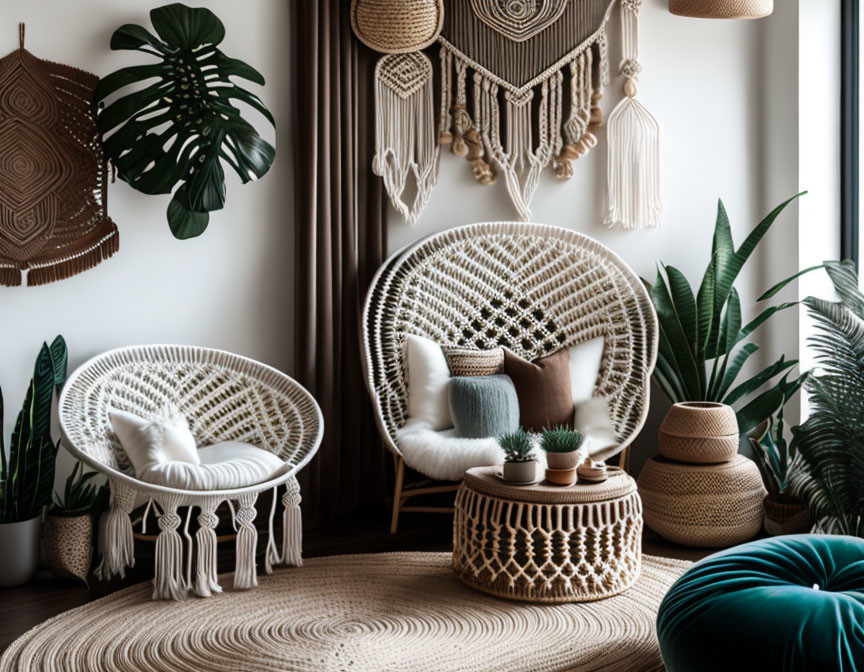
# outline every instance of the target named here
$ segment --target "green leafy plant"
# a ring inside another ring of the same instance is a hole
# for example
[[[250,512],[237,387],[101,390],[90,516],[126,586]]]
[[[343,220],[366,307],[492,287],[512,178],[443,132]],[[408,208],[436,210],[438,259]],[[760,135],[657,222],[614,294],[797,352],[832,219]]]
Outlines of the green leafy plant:
[[[35,363],[33,376],[27,391],[22,409],[17,417],[11,439],[8,458],[0,431],[0,524],[28,520],[41,514],[42,510],[50,501],[53,488],[55,460],[58,446],[52,440],[50,431],[53,393],[65,382],[67,367],[67,348],[62,336],[58,336],[49,347],[44,342]],[[3,400],[0,392],[0,428],[3,423]]]
[[[105,483],[104,475],[94,472],[83,472],[82,464],[78,461],[66,481],[64,492],[62,496],[55,490],[53,494],[53,504],[48,508],[51,515],[70,517],[88,514],[95,508]]]
[[[535,461],[536,457],[531,453],[532,447],[529,435],[521,427],[512,433],[503,434],[498,438],[498,442],[505,454],[505,462],[510,463],[521,463]]]
[[[674,267],[661,264],[654,284],[646,282],[658,316],[660,335],[655,380],[671,402],[700,401],[720,402],[735,406],[740,432],[745,435],[777,412],[783,403],[786,388],[800,386],[800,379],[777,378],[797,365],[797,360],[787,360],[784,356],[743,382],[738,380],[743,367],[760,346],[744,340],[774,314],[798,303],[788,302],[766,308],[743,326],[740,300],[734,284],[743,267],[779,215],[800,194],[779,205],[758,224],[739,247],[735,249],[728,216],[720,200],[713,238],[711,258],[696,296],[684,275]],[[770,299],[794,279],[821,266],[816,266],[799,272],[777,284],[759,297],[759,301]],[[767,390],[758,390],[775,380]]]
[[[273,118],[259,97],[232,82],[233,76],[264,85],[262,74],[244,62],[225,56],[217,47],[226,35],[223,23],[209,10],[176,3],[152,9],[149,16],[158,38],[139,25],[127,24],[115,30],[110,42],[111,50],[136,50],[161,58],[159,63],[123,68],[101,79],[94,94],[103,105],[108,97],[127,87],[147,83],[144,87],[116,99],[99,112],[98,123],[106,152],[123,180],[145,194],[174,194],[167,211],[169,225],[176,238],[185,239],[201,235],[208,225],[210,212],[223,208],[226,196],[224,163],[231,167],[245,184],[266,174],[275,159],[275,151],[240,114],[234,100],[249,105],[273,124]]]
[[[583,441],[583,436],[576,430],[561,426],[550,429],[544,430],[541,439],[541,446],[544,451],[548,453],[569,453],[577,451],[580,447]]]
[[[851,261],[825,263],[839,300],[835,302],[809,297],[803,301],[815,323],[817,333],[808,340],[815,354],[818,368],[807,382],[809,416],[801,426],[793,428],[793,444],[801,457],[803,468],[792,475],[791,484],[796,494],[807,501],[819,528],[824,532],[864,537],[864,295],[859,291],[857,274]]]
[[[798,390],[807,378],[806,374],[787,384],[784,393],[784,401],[777,413],[760,424],[750,435],[750,442],[753,448],[756,463],[760,471],[766,488],[772,499],[779,501],[789,496],[790,480],[796,469],[800,469],[800,462],[795,444],[790,444],[786,439],[786,428],[784,420],[784,408],[786,403]]]

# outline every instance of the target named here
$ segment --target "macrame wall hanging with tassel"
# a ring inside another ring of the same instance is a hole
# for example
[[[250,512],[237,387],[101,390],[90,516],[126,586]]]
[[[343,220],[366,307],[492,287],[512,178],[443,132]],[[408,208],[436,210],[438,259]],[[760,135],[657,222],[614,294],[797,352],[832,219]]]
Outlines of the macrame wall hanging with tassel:
[[[416,222],[437,180],[439,147],[448,144],[454,154],[465,157],[477,182],[492,185],[500,176],[521,219],[532,219],[531,202],[543,173],[548,168],[561,181],[573,177],[572,163],[595,147],[604,117],[599,103],[610,80],[606,25],[618,0],[442,0],[352,0],[352,25],[361,41],[376,50],[398,55],[383,56],[376,69],[375,88],[377,130],[373,171],[382,176],[393,205],[408,223]],[[637,29],[641,0],[620,0],[623,52],[620,70],[626,79],[624,100],[614,109],[609,121],[608,191],[607,224],[633,228],[658,226],[661,208],[659,193],[659,125],[636,98],[639,68]],[[433,129],[433,64],[421,51],[436,38],[440,45],[436,61],[440,83],[437,142]],[[413,178],[414,199],[410,207],[404,200],[410,189],[409,178]]]
[[[96,126],[93,94],[99,77],[75,68],[39,59],[24,48],[24,27],[22,23],[19,27],[20,48],[0,60],[0,285],[15,286],[22,284],[25,271],[27,285],[40,285],[66,278],[91,268],[118,250],[118,230],[106,213],[107,166]]]

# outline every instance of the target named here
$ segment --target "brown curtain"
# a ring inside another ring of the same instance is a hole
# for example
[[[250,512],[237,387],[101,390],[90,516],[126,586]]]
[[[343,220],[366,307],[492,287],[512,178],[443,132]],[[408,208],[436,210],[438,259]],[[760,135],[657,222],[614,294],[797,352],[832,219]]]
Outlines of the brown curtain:
[[[300,474],[306,525],[315,525],[341,514],[381,507],[385,501],[386,454],[381,445],[362,375],[359,320],[367,285],[384,259],[386,248],[386,224],[381,180],[371,173],[374,137],[373,75],[376,55],[352,37],[346,0],[304,0],[293,2],[294,98],[296,215],[295,220],[295,376],[315,396],[323,411],[325,426],[324,440],[316,457]]]

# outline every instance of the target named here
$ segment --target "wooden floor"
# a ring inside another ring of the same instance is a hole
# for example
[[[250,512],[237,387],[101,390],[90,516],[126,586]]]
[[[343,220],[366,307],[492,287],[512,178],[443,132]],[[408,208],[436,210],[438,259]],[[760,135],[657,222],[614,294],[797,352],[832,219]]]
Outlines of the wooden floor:
[[[34,626],[60,613],[152,576],[152,542],[136,541],[136,567],[132,569],[124,580],[115,580],[108,583],[91,582],[92,590],[79,583],[63,581],[54,578],[47,570],[40,572],[33,581],[22,587],[0,590],[0,651],[4,650],[16,638]],[[447,516],[423,514],[403,514],[400,520],[400,531],[394,535],[388,533],[389,518],[357,517],[343,520],[335,527],[307,532],[304,536],[304,557],[345,554],[408,551],[449,551],[452,547],[451,518]],[[649,531],[644,535],[643,552],[647,554],[696,560],[711,552],[704,549],[690,549],[671,545]],[[220,571],[230,571],[233,561],[227,548],[225,553],[220,553]]]

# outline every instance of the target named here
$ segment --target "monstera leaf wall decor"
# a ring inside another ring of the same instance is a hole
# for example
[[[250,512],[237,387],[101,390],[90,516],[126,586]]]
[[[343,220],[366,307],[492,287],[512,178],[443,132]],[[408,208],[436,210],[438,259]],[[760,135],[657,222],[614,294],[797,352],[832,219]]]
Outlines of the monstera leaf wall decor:
[[[234,169],[244,183],[264,176],[274,161],[275,151],[241,115],[234,102],[239,101],[258,111],[273,125],[273,118],[259,97],[232,82],[232,76],[263,85],[263,76],[245,62],[227,57],[217,47],[226,35],[223,23],[209,10],[176,3],[153,9],[149,15],[158,38],[141,26],[129,24],[117,28],[110,42],[111,50],[136,50],[161,58],[159,63],[126,67],[101,79],[94,95],[102,108],[97,119],[106,152],[123,180],[140,192],[148,194],[174,194],[166,213],[173,236],[183,239],[198,236],[207,228],[210,212],[223,208],[226,192],[223,162]],[[135,89],[105,104],[108,98],[128,87]]]

